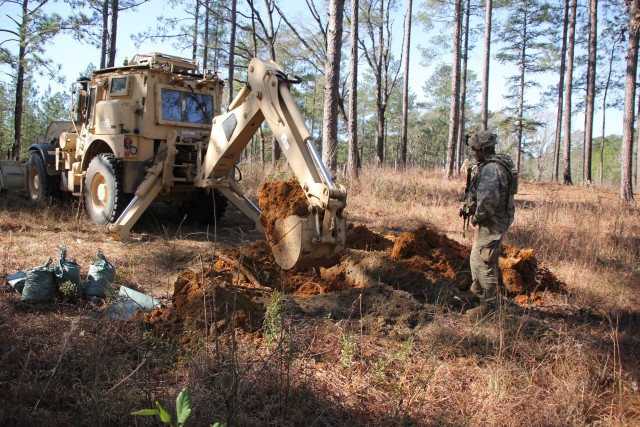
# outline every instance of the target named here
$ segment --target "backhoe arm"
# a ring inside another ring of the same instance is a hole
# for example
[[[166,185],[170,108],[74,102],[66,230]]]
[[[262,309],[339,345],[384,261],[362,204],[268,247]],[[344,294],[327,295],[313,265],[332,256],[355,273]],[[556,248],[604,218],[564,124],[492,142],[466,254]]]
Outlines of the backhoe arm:
[[[295,215],[277,220],[275,236],[267,236],[277,262],[284,269],[306,266],[327,266],[336,263],[345,245],[345,219],[341,216],[346,203],[346,191],[344,187],[335,185],[322,162],[312,142],[310,133],[291,95],[289,85],[300,80],[291,80],[276,63],[255,58],[249,64],[248,83],[232,102],[227,113],[214,118],[209,144],[201,160],[196,185],[203,187],[217,187],[226,180],[238,161],[242,151],[265,119],[279,143],[308,200],[310,212],[308,218]]]

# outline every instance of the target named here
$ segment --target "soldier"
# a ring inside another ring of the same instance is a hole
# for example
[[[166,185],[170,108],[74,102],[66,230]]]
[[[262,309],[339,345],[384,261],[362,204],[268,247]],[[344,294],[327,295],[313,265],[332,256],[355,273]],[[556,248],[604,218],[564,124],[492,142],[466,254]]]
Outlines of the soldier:
[[[473,169],[470,184],[465,195],[465,205],[463,209],[470,218],[471,225],[479,227],[470,253],[470,264],[473,282],[470,290],[480,297],[480,304],[474,308],[467,310],[466,314],[477,318],[485,316],[496,307],[498,287],[498,262],[501,251],[502,238],[514,219],[513,195],[517,192],[517,172],[511,159],[508,155],[495,154],[496,135],[488,131],[481,131],[470,136],[467,141],[477,162]]]

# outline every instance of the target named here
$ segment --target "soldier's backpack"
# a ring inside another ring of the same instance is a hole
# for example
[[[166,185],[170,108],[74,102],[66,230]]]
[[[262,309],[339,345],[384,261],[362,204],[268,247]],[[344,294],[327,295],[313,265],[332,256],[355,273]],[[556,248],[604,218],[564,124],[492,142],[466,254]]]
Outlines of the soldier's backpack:
[[[508,205],[508,216],[509,224],[510,226],[515,217],[515,212],[514,195],[518,193],[518,182],[519,176],[518,171],[513,161],[509,155],[503,154],[496,154],[485,157],[485,162],[492,162],[500,164],[503,167],[509,178],[509,183],[510,193]]]
[[[518,171],[513,161],[509,155],[503,154],[497,154],[489,156],[484,160],[487,162],[494,162],[500,164],[505,170],[509,178],[510,193],[512,196],[518,193],[518,184],[519,176]]]

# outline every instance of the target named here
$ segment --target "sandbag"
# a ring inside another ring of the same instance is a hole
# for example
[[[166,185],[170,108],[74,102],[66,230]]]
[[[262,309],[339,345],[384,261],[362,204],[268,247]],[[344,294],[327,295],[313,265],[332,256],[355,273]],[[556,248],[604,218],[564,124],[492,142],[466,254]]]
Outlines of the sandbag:
[[[104,298],[107,287],[113,283],[115,279],[115,268],[105,257],[100,250],[97,255],[98,259],[91,264],[89,268],[85,286],[85,296],[90,299],[100,298]]]
[[[22,293],[21,300],[28,302],[52,302],[55,298],[55,277],[53,269],[48,267],[52,261],[50,257],[44,265],[27,271],[26,276],[26,281]]]
[[[82,283],[80,271],[80,267],[75,260],[66,258],[67,250],[63,247],[61,250],[59,265],[55,269],[55,277],[57,287],[64,297],[72,300],[82,297]]]

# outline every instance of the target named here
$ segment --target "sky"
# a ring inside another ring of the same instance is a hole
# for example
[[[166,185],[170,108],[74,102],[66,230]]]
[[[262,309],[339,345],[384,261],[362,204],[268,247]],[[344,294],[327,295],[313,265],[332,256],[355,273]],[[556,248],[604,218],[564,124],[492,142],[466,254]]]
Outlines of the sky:
[[[120,14],[118,25],[118,34],[116,58],[116,64],[121,64],[126,56],[130,58],[136,53],[161,52],[190,58],[191,51],[179,51],[172,47],[170,42],[145,43],[137,49],[130,35],[155,27],[157,17],[161,15],[167,16],[174,13],[182,13],[182,10],[175,10],[165,1],[154,0],[138,7],[136,11],[126,11]],[[53,91],[68,93],[71,84],[86,68],[89,63],[99,66],[100,50],[90,45],[82,45],[68,36],[63,35],[57,37],[52,45],[48,46],[46,55],[56,63],[61,65],[61,74],[66,77],[66,84],[59,85],[45,78],[38,79],[38,84],[43,92],[49,84]],[[431,75],[433,68],[421,64],[420,45],[428,41],[428,36],[423,32],[414,18],[412,28],[409,80],[410,91],[416,94],[419,101],[425,99],[423,88],[425,80]],[[490,67],[490,90],[489,107],[490,111],[498,111],[506,105],[502,95],[506,92],[505,77],[514,71],[492,59]],[[395,49],[400,52],[404,28],[405,5],[401,3],[401,9],[395,13],[394,32]],[[607,110],[606,134],[622,134],[622,111]],[[293,0],[284,0],[279,3],[286,3],[286,9],[300,20],[304,20],[305,2]],[[12,9],[12,5],[5,3],[0,10],[0,28],[14,28],[13,24],[7,16],[16,16],[17,11]],[[469,67],[480,76],[482,72],[481,43],[478,48],[469,55]],[[584,115],[577,113],[572,117],[573,131],[584,129]],[[599,135],[602,118],[601,113],[597,110],[595,118],[596,135]],[[8,81],[6,74],[2,72],[0,80]],[[557,81],[543,81],[544,87]],[[419,6],[414,3],[414,15]],[[492,47],[492,55],[498,48]],[[0,43],[4,38],[0,32]],[[67,7],[59,5],[55,7]],[[447,61],[446,57],[441,60]]]

